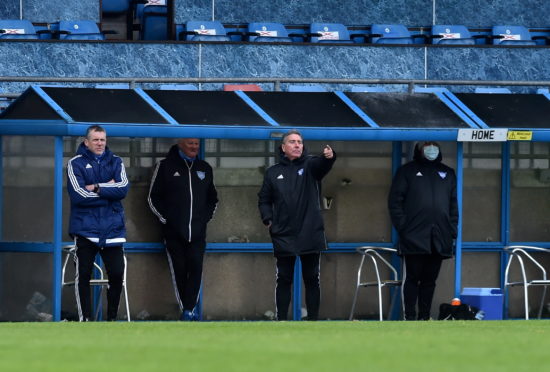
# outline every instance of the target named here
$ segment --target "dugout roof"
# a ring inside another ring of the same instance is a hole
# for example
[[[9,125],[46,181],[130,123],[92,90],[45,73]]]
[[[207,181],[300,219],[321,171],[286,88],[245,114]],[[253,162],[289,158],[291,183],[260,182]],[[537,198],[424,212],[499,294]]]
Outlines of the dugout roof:
[[[517,94],[453,93],[441,88],[427,89],[412,93],[386,92],[286,92],[200,91],[81,88],[32,86],[26,91],[0,115],[0,134],[25,135],[82,135],[86,127],[93,124],[108,125],[110,136],[129,137],[178,137],[264,139],[276,138],[290,128],[300,129],[308,139],[357,140],[418,140],[427,139],[456,141],[458,129],[504,128],[534,131],[533,140],[547,141],[550,123],[550,96],[546,94]]]

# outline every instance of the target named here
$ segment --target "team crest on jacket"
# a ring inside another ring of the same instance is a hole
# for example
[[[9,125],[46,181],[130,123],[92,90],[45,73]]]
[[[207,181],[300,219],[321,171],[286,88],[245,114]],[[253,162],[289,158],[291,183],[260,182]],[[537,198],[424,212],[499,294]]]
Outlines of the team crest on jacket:
[[[298,173],[298,175],[302,176],[304,172],[304,169],[302,168],[300,169],[299,169],[297,173]]]
[[[443,179],[445,179],[447,175],[447,172],[443,172],[442,171],[438,172],[439,176]]]
[[[204,180],[205,178],[205,172],[201,171],[197,171],[196,173],[199,178],[199,179]]]

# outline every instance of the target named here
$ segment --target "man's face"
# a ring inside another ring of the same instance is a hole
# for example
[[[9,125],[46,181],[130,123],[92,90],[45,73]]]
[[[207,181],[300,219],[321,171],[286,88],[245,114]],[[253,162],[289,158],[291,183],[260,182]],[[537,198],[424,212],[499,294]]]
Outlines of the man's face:
[[[105,150],[106,144],[106,132],[100,131],[91,131],[88,136],[84,141],[85,146],[93,153],[98,156],[103,154]]]
[[[292,134],[287,136],[282,146],[282,150],[286,157],[291,161],[298,158],[302,155],[303,149],[303,144],[302,137],[297,134]]]
[[[191,158],[195,158],[198,154],[199,152],[200,144],[199,139],[193,138],[183,138],[185,139],[180,139],[178,142],[178,146],[183,153],[187,156]]]

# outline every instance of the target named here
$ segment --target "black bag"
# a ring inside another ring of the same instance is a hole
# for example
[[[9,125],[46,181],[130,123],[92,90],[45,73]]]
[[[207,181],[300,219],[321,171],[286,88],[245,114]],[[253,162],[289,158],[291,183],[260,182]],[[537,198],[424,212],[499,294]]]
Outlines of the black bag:
[[[440,311],[438,320],[482,320],[484,316],[484,312],[473,306],[467,305],[468,304],[453,305],[446,303],[442,303],[440,306]]]

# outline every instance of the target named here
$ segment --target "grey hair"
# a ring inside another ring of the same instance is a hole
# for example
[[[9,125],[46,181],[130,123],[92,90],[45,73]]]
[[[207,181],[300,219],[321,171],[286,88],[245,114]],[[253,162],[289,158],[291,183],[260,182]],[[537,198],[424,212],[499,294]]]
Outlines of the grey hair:
[[[295,129],[291,129],[283,135],[281,143],[282,142],[284,144],[287,137],[291,135],[295,134],[300,136],[303,142],[303,136],[300,131],[299,131]]]

